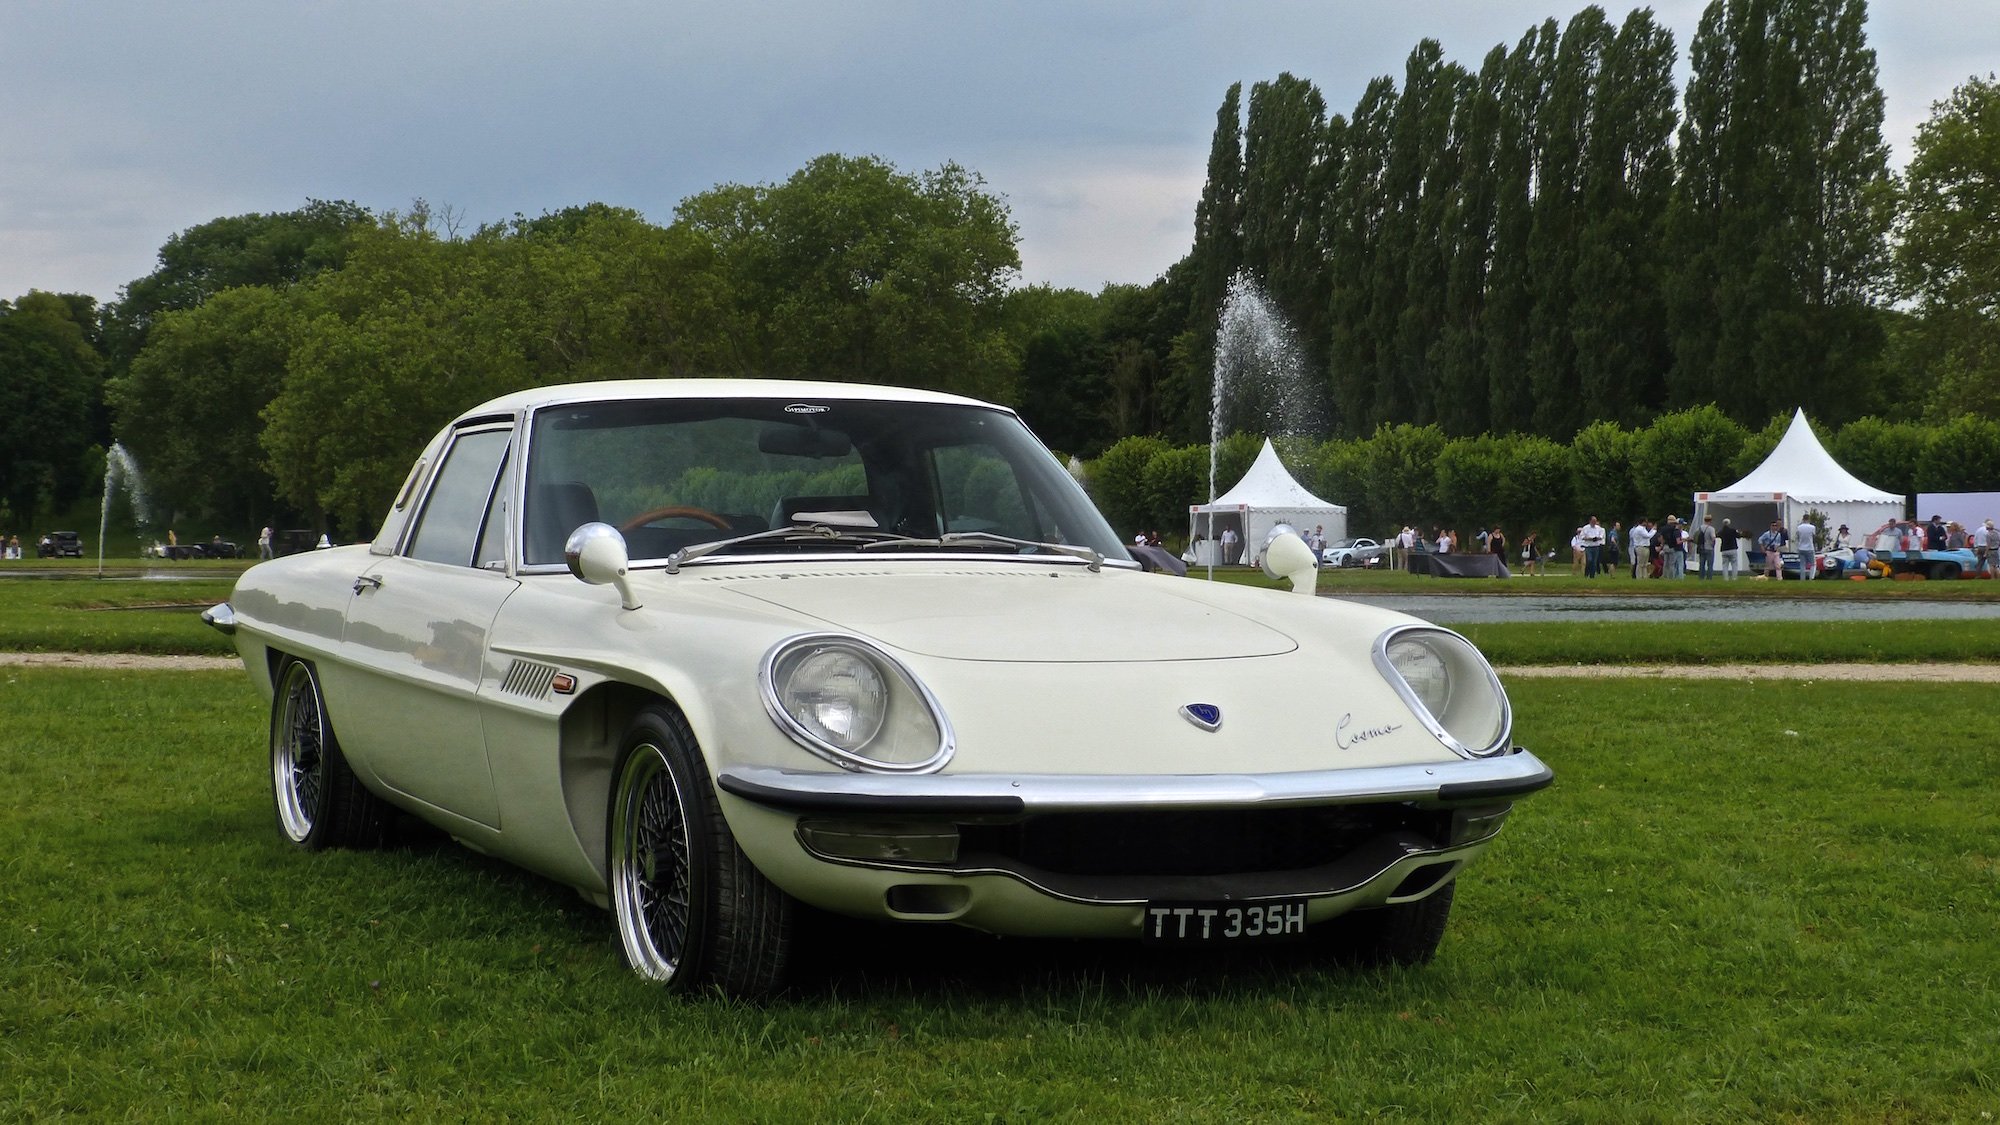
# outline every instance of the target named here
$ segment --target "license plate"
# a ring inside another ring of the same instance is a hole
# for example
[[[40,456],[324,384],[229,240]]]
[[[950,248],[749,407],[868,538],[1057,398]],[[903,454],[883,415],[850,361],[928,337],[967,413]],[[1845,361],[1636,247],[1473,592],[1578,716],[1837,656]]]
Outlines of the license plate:
[[[1142,941],[1152,944],[1230,944],[1298,940],[1306,934],[1306,901],[1300,899],[1255,903],[1198,902],[1153,902],[1146,905],[1141,932]]]

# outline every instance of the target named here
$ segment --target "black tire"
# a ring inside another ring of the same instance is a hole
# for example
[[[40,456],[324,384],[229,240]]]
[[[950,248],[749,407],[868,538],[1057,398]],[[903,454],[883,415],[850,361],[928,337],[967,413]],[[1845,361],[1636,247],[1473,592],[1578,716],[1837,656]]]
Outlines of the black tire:
[[[1417,966],[1428,964],[1434,957],[1448,923],[1456,885],[1455,879],[1423,899],[1372,909],[1354,911],[1324,925],[1322,938],[1326,950],[1342,961],[1367,966]]]
[[[615,936],[621,957],[636,973],[681,991],[714,986],[731,995],[754,998],[775,991],[781,984],[790,946],[793,902],[762,875],[741,851],[719,809],[703,757],[684,718],[670,707],[650,706],[636,715],[623,740],[608,801],[606,863]]]
[[[278,826],[287,841],[309,850],[378,847],[385,841],[388,810],[381,800],[362,786],[346,762],[327,715],[315,669],[305,661],[288,658],[278,670],[272,709],[270,740],[273,793]]]
[[[1939,581],[1955,581],[1960,577],[1961,569],[1958,563],[1948,562],[1938,562],[1932,564],[1929,570],[1929,579]]]

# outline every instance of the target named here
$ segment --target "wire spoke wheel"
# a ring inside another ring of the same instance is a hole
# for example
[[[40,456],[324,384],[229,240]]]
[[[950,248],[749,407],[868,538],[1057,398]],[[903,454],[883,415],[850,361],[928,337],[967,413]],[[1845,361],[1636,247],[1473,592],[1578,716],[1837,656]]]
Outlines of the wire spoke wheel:
[[[297,661],[287,667],[278,693],[279,711],[273,726],[272,759],[274,794],[281,828],[295,844],[307,841],[320,817],[325,789],[327,727],[317,682],[308,665]]]
[[[780,987],[790,944],[792,902],[757,870],[737,843],[715,797],[705,759],[683,715],[668,706],[643,707],[630,721],[612,777],[607,807],[605,866],[616,944],[624,962],[640,975],[678,990],[713,988],[740,997],[767,995]]]
[[[660,747],[644,741],[631,749],[618,779],[612,826],[611,884],[620,940],[629,963],[641,974],[654,980],[671,981],[678,975],[690,951],[695,890],[686,801]]]

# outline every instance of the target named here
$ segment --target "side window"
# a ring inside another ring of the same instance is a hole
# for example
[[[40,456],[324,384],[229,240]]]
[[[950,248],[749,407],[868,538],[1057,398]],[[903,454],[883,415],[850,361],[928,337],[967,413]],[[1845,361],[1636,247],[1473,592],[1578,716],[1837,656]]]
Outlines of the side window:
[[[489,510],[497,511],[494,493],[500,467],[504,464],[512,431],[504,428],[463,433],[451,444],[418,518],[418,525],[407,552],[409,557],[460,566],[472,566]]]

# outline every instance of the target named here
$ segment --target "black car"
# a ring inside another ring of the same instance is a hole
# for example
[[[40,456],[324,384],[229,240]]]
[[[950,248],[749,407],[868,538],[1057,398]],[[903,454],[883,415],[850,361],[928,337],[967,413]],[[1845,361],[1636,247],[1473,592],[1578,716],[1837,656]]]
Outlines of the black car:
[[[79,533],[72,531],[55,531],[44,534],[38,545],[37,556],[43,558],[59,558],[63,557],[78,558],[83,557],[83,545]]]
[[[274,556],[283,556],[315,550],[320,537],[319,533],[305,529],[285,529],[277,532],[273,538]]]

